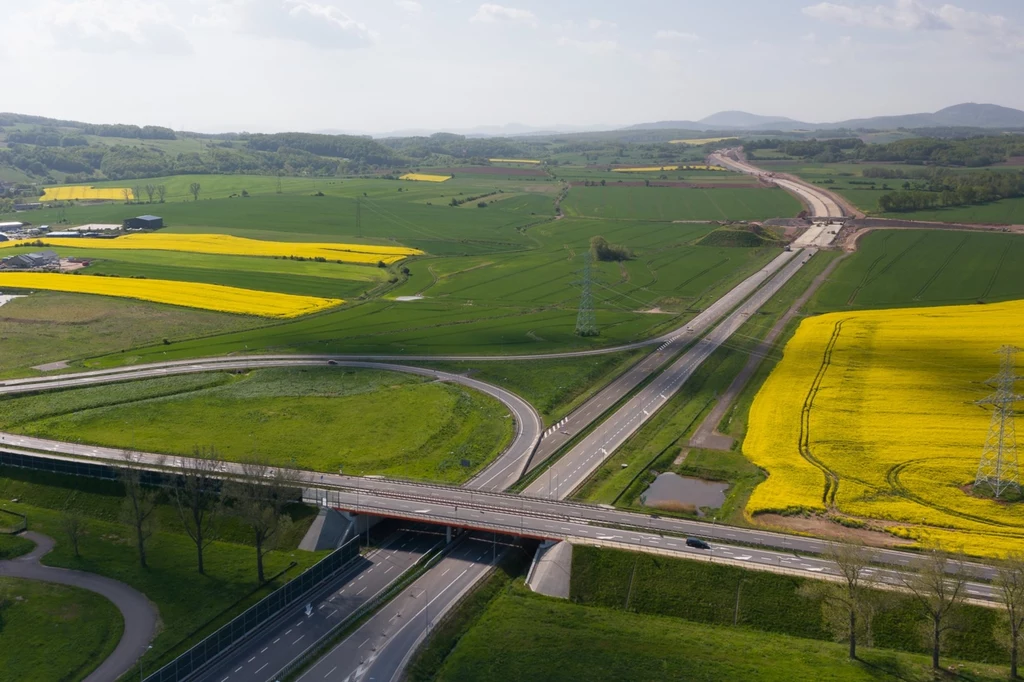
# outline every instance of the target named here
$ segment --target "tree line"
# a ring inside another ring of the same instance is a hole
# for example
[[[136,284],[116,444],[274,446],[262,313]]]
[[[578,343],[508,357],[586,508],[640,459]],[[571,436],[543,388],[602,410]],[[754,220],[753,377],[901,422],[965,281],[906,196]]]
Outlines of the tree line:
[[[931,652],[931,663],[934,671],[939,671],[942,648],[948,635],[961,627],[961,615],[968,598],[969,571],[964,556],[946,553],[937,548],[927,552],[914,564],[894,574],[899,592],[892,592],[892,583],[884,583],[879,575],[882,570],[873,565],[874,555],[870,549],[857,544],[831,544],[825,554],[839,571],[836,581],[809,581],[801,589],[804,595],[821,603],[825,624],[838,641],[847,641],[849,659],[856,660],[859,643],[872,646],[872,624],[878,616],[905,599],[909,599],[926,623],[922,633]],[[996,575],[993,582],[995,602],[1001,607],[1001,619],[993,635],[1008,651],[1010,659],[1010,680],[1018,679],[1019,650],[1024,639],[1024,553],[1012,554],[996,565]]]
[[[908,212],[939,207],[951,207],[983,204],[1002,199],[1024,196],[1024,172],[981,172],[957,173],[946,170],[929,170],[916,173],[915,177],[904,181],[901,190],[882,195],[877,202],[880,212]]]
[[[744,143],[745,150],[772,149],[794,157],[825,163],[844,161],[856,161],[901,163],[919,165],[942,166],[981,167],[1005,161],[1009,157],[1024,156],[1024,135],[1000,135],[996,136],[979,136],[963,139],[942,139],[935,137],[917,137],[884,144],[867,144],[858,138],[797,140],[769,139],[755,140]]]
[[[131,529],[132,540],[141,568],[149,568],[149,543],[157,529],[157,508],[160,503],[168,501],[173,504],[185,533],[195,546],[197,572],[205,575],[205,550],[218,538],[223,522],[230,517],[237,519],[247,529],[254,546],[257,580],[261,585],[266,579],[263,559],[291,532],[292,522],[285,508],[298,498],[301,481],[291,478],[285,470],[273,467],[264,459],[254,457],[241,464],[241,475],[225,479],[216,449],[196,446],[190,458],[181,458],[175,475],[167,477],[163,486],[154,486],[139,452],[123,451],[118,471],[123,494],[121,521]],[[59,519],[61,530],[76,557],[81,556],[81,541],[86,533],[85,516],[75,507],[73,495],[64,506]]]

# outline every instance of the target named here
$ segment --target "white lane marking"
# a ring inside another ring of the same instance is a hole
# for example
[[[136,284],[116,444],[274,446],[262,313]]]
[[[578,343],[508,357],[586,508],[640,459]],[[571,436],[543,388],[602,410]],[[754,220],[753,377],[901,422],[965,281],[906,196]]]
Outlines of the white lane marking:
[[[306,636],[303,634],[297,639],[293,642],[293,646],[303,639]]]
[[[269,661],[268,663],[266,663],[257,670],[255,674],[258,674],[265,668],[269,665]]]
[[[324,677],[325,679],[329,677],[337,668],[337,666],[336,666],[330,670]]]

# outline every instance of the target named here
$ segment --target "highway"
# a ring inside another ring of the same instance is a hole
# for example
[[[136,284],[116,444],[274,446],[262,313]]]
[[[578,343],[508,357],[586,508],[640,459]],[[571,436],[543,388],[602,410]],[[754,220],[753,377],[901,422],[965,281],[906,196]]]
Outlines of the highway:
[[[331,630],[337,623],[384,590],[399,576],[411,567],[426,553],[444,546],[444,535],[434,531],[409,531],[395,535],[378,550],[358,559],[354,565],[324,586],[318,595],[308,603],[315,606],[307,613],[305,604],[298,605],[280,618],[274,626],[264,629],[241,649],[203,674],[203,679],[225,682],[262,680],[267,679],[286,667],[310,646]]]
[[[791,251],[783,253],[777,260],[787,264],[778,274],[746,300],[720,324],[687,351],[667,369],[657,376],[563,456],[525,490],[525,494],[563,499],[569,496],[625,442],[674,396],[705,360],[733,335],[753,314],[792,278],[814,252]]]
[[[842,218],[845,214],[841,206],[827,193],[811,185],[786,178],[770,176],[767,179],[801,198],[808,207],[811,216],[815,218]],[[713,153],[710,157],[711,163],[716,164],[737,172],[762,177],[768,176],[765,171],[739,159],[742,150],[736,149],[728,149]]]
[[[633,366],[566,417],[546,431],[527,469],[532,470],[549,458],[675,356],[684,348],[709,330],[731,310],[756,291],[794,257],[794,252],[783,252],[760,270],[753,274],[710,305],[687,324],[670,335],[660,337],[660,344],[655,351]]]

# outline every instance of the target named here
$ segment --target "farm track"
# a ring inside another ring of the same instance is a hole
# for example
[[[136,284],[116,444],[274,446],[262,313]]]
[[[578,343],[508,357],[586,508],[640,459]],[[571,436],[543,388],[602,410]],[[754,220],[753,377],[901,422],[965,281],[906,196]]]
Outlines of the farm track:
[[[804,401],[801,412],[799,443],[799,451],[802,457],[822,472],[824,476],[824,487],[822,499],[825,508],[833,508],[839,485],[839,476],[829,468],[825,463],[814,456],[810,447],[810,419],[814,401],[820,388],[831,362],[832,355],[841,333],[843,321],[839,321],[835,326],[831,337],[826,346],[821,364]]]
[[[964,236],[962,239],[943,262],[925,282],[912,299],[918,302],[924,294],[950,264],[963,248],[969,240],[969,236]]]
[[[932,462],[942,458],[934,458],[926,459],[922,458],[903,462],[893,466],[886,473],[887,482],[894,491],[901,496],[925,507],[966,520],[990,526],[1019,529],[1024,530],[1024,525],[1017,525],[1003,522],[993,519],[974,515],[931,502],[915,494],[903,484],[900,478],[902,473],[913,465]],[[1020,533],[1002,533],[989,531],[993,534],[1020,539]],[[944,458],[956,461],[954,458]]]
[[[1011,249],[1004,249],[1001,254],[1000,259],[995,269],[981,298],[986,299],[992,291],[1006,261]]]

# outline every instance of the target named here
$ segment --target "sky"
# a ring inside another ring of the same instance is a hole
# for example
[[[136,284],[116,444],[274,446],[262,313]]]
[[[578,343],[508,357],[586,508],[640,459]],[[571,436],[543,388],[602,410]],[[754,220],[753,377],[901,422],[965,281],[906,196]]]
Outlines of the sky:
[[[460,130],[516,123],[544,127],[559,125],[611,127],[660,120],[697,120],[720,110],[740,110],[813,122],[936,110],[959,102],[987,102],[1024,109],[1024,0],[717,0],[503,0],[483,3],[469,0],[0,0],[0,59],[7,83],[0,93],[0,110],[101,123],[136,123],[207,132],[338,131],[372,133],[415,129]]]

